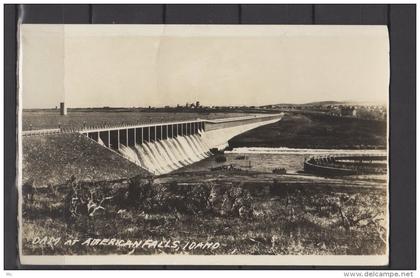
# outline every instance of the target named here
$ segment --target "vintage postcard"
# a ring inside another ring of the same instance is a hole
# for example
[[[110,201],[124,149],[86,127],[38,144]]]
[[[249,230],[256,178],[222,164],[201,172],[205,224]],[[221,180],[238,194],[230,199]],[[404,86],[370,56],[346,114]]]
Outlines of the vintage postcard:
[[[388,126],[389,44],[387,26],[253,25],[60,25],[20,24],[19,29],[19,165],[18,178],[19,206],[19,253],[22,264],[223,265],[388,265]]]

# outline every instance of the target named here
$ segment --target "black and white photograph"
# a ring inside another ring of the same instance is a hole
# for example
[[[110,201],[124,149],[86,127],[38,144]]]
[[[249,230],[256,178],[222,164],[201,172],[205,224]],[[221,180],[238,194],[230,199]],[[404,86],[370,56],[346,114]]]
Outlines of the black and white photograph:
[[[212,265],[387,265],[389,252],[388,171],[388,106],[390,79],[390,54],[388,28],[380,25],[225,25],[19,24],[18,79],[19,95],[18,128],[19,256],[23,264],[113,264],[146,265],[151,264]]]

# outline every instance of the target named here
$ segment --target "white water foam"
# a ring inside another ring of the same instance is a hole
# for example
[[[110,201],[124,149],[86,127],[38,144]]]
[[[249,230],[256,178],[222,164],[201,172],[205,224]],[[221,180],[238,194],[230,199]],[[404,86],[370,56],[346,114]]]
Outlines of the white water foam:
[[[175,138],[171,138],[164,140],[160,140],[153,142],[145,142],[142,144],[128,147],[124,145],[121,145],[119,151],[122,155],[131,161],[157,175],[168,173],[206,158],[211,155],[208,145],[203,140],[202,136],[198,134],[194,135],[184,136],[179,136]]]
[[[205,131],[199,129],[197,134],[185,136],[180,136],[152,142],[145,142],[139,145],[126,147],[128,146],[121,145],[119,152],[126,158],[157,175],[164,174],[207,158],[211,155],[210,150],[214,148],[223,149],[228,146],[228,140],[239,134],[258,127],[264,125],[276,122],[280,120],[280,118],[227,127]]]
[[[258,147],[239,147],[234,149],[230,151],[226,151],[226,153],[230,153],[253,154],[253,153],[260,154],[305,154],[312,155],[310,154],[319,155],[345,154],[356,154],[379,155],[385,155],[387,154],[386,150],[362,149],[306,149],[294,148],[280,147],[276,148]]]
[[[104,142],[103,141],[100,137],[99,135],[98,137],[98,143],[103,146],[105,146]]]

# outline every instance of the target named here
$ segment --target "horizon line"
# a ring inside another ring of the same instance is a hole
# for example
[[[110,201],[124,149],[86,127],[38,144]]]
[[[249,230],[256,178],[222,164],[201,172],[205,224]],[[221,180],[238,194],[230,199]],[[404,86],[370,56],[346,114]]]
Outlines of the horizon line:
[[[274,106],[285,105],[321,105],[325,103],[329,103],[333,104],[335,103],[339,105],[348,103],[350,105],[372,104],[381,105],[386,105],[386,102],[376,101],[371,101],[349,100],[342,101],[330,100],[324,101],[314,101],[298,103],[292,103],[290,102],[270,104],[256,105],[237,105],[232,104],[230,105],[200,105],[201,108],[207,108],[218,107],[222,108],[235,107],[242,107],[246,108],[255,107],[262,107],[274,105]],[[174,105],[154,106],[148,105],[150,106],[102,106],[70,107],[65,107],[68,109],[105,109],[103,108],[110,109],[130,109],[147,108],[145,109],[152,108],[185,108],[185,105],[177,104],[178,106]],[[53,107],[34,107],[28,108],[22,107],[23,110],[44,109],[60,109],[59,105]],[[196,104],[192,102],[188,104]]]

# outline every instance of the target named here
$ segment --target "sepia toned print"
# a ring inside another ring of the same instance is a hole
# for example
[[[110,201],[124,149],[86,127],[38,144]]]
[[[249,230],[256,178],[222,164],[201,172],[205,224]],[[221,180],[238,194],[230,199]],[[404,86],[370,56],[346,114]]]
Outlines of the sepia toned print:
[[[388,263],[388,116],[389,52],[387,28],[382,26],[166,25],[43,25],[22,24],[20,28],[19,83],[19,188],[20,258],[26,264],[127,264],[320,265],[384,265]]]

